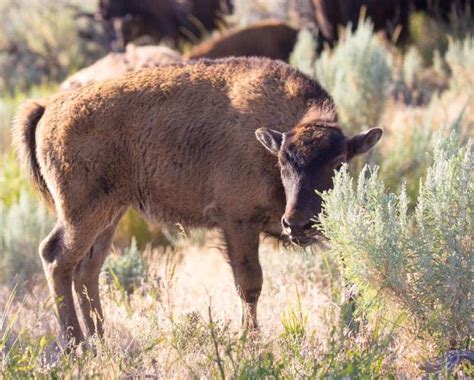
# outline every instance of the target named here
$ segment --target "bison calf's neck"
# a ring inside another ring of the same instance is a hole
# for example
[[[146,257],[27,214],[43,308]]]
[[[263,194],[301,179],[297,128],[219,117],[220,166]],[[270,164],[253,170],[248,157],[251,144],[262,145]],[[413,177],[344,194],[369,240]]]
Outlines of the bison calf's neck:
[[[242,58],[181,64],[146,70],[117,79],[94,84],[25,106],[18,116],[15,129],[15,141],[22,160],[44,198],[56,209],[57,225],[41,245],[41,255],[50,290],[57,303],[59,320],[64,336],[77,342],[83,337],[74,306],[72,288],[77,292],[84,322],[90,334],[102,332],[102,314],[97,283],[99,270],[110,248],[112,237],[118,221],[128,207],[135,208],[151,220],[221,229],[226,243],[228,260],[232,268],[237,289],[243,303],[243,325],[250,328],[257,326],[256,310],[263,280],[258,255],[259,233],[266,233],[304,246],[318,239],[311,219],[320,212],[321,203],[314,190],[322,191],[331,188],[333,171],[343,162],[370,149],[380,139],[381,131],[376,128],[348,139],[339,128],[332,100],[318,83],[283,63],[266,59]],[[93,312],[100,316],[94,321]]]

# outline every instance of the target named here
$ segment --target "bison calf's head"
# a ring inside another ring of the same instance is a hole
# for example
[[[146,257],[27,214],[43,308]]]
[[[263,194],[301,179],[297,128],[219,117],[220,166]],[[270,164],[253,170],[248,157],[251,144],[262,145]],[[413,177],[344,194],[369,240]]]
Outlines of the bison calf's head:
[[[292,243],[303,246],[308,245],[317,240],[318,231],[315,227],[315,219],[321,211],[321,199],[314,190],[321,192],[332,188],[334,171],[339,169],[343,163],[360,154],[368,152],[378,141],[383,133],[381,129],[375,127],[348,139],[334,123],[312,123],[304,125],[298,126],[287,132],[283,133],[271,129],[261,128],[256,131],[256,136],[259,142],[271,153],[278,158],[281,177],[286,197],[286,203],[285,212],[281,220],[283,231],[290,239]]]

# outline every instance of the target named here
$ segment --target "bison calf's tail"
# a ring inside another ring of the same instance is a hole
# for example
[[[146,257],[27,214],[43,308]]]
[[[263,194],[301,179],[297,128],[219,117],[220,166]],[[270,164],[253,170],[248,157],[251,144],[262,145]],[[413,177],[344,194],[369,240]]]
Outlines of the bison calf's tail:
[[[29,172],[35,186],[48,206],[52,206],[53,200],[41,173],[36,154],[36,129],[39,122],[44,113],[46,106],[46,102],[42,101],[28,101],[19,108],[14,122],[12,131],[13,139],[13,144],[16,149],[20,162],[24,169]]]

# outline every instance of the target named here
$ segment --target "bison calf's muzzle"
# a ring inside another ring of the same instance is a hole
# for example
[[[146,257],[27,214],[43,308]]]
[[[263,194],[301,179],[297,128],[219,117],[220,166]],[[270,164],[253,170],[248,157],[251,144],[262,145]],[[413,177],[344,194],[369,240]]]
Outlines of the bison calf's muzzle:
[[[290,222],[283,216],[281,221],[282,225],[283,232],[289,237],[290,242],[298,246],[306,246],[311,244],[319,240],[319,232],[314,226],[315,222],[311,221],[304,224],[299,223]]]

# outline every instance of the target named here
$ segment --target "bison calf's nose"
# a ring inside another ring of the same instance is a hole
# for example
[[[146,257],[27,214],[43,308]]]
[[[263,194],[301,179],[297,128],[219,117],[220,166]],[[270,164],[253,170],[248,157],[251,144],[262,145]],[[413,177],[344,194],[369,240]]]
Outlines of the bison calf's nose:
[[[310,221],[306,222],[301,222],[289,221],[283,216],[281,221],[282,225],[284,231],[292,235],[298,235],[303,233],[312,229],[313,222]]]

